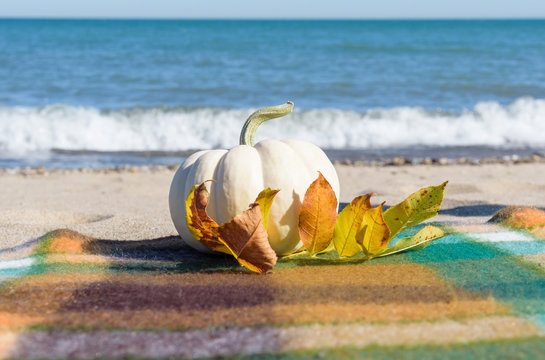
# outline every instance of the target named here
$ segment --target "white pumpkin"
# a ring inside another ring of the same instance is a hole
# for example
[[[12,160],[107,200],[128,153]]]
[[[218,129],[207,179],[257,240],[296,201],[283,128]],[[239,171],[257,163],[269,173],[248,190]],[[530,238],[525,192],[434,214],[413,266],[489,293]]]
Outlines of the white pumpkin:
[[[200,151],[189,156],[176,172],[170,188],[169,201],[171,216],[178,233],[186,244],[198,250],[205,252],[210,251],[192,236],[187,226],[185,202],[191,188],[195,185],[211,179],[216,181],[206,183],[211,196],[206,213],[219,224],[225,223],[247,208],[256,198],[260,191],[266,188],[280,189],[273,202],[270,212],[267,232],[270,244],[277,254],[282,255],[288,254],[302,246],[298,231],[299,212],[304,195],[310,184],[317,178],[319,170],[328,181],[339,200],[339,181],[334,167],[323,151],[319,147],[307,142],[296,140],[265,140],[253,145],[253,136],[257,128],[263,122],[292,112],[293,103],[289,102],[283,105],[266,108],[257,111],[248,118],[241,132],[240,145],[230,150],[210,150]]]

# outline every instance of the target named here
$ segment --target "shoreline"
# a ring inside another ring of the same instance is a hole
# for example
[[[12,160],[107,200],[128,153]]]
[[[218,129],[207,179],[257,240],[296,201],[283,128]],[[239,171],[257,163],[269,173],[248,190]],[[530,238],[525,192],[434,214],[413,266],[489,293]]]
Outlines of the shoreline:
[[[458,165],[469,166],[494,165],[494,164],[507,165],[534,164],[545,164],[545,154],[536,154],[528,156],[520,156],[516,155],[497,157],[471,158],[470,157],[448,158],[441,157],[437,158],[428,157],[424,158],[410,158],[403,156],[398,156],[391,159],[381,160],[352,160],[348,159],[331,161],[335,166],[376,167],[430,166],[454,166]],[[36,175],[40,176],[57,175],[80,173],[86,174],[91,173],[99,174],[120,173],[145,173],[174,172],[178,169],[179,165],[172,165],[152,164],[150,165],[127,165],[96,167],[51,168],[45,166],[29,167],[0,168],[0,176],[11,175],[16,175],[29,176]]]
[[[330,161],[334,163],[361,166],[372,166],[423,165],[435,165],[470,164],[475,165],[497,163],[520,163],[545,162],[545,147],[520,147],[508,148],[484,146],[412,146],[410,147],[398,147],[355,149],[346,148],[342,149],[322,148]],[[85,150],[69,150],[53,149],[49,151],[37,151],[19,155],[0,152],[0,169],[21,170],[28,170],[37,168],[54,169],[89,169],[106,168],[119,169],[137,167],[147,167],[160,168],[166,166],[177,166],[193,153],[208,149],[198,149],[179,151],[107,151]]]

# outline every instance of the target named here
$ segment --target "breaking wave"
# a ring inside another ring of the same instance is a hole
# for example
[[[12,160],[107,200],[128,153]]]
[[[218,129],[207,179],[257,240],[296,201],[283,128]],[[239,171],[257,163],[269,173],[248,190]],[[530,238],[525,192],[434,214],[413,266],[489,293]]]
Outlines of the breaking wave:
[[[431,111],[418,107],[375,108],[364,112],[333,109],[297,110],[288,117],[273,120],[262,125],[256,136],[257,141],[266,138],[296,138],[312,142],[323,148],[334,149],[361,149],[418,146],[457,146],[480,145],[502,147],[545,147],[545,99],[521,98],[506,106],[493,102],[480,102],[472,109],[456,113],[439,110]],[[16,107],[0,106],[0,153],[19,154],[56,149],[80,151],[182,151],[192,149],[229,148],[237,145],[240,130],[245,120],[254,109],[238,109],[203,107],[139,107],[115,110],[101,110],[90,107],[77,107],[59,104],[42,107]]]

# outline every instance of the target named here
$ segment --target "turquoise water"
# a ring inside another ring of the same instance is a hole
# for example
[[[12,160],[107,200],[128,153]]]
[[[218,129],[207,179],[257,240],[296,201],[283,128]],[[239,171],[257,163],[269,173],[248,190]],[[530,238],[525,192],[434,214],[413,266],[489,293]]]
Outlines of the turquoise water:
[[[262,137],[295,137],[311,141],[327,149],[359,150],[420,147],[426,148],[475,146],[489,148],[540,149],[545,147],[545,62],[545,20],[487,21],[292,21],[36,20],[0,19],[0,166],[23,164],[32,158],[49,159],[57,150],[74,152],[89,151],[109,152],[180,151],[236,145],[241,124],[253,109],[294,100],[297,110],[291,120],[279,120],[265,128]]]

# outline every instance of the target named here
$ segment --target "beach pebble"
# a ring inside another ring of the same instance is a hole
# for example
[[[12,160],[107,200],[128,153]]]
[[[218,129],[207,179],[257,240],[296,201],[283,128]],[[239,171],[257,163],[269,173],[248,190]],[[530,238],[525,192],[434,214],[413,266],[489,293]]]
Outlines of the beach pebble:
[[[410,164],[410,161],[404,157],[402,156],[397,156],[399,157],[394,157],[392,164],[396,166],[404,165],[409,164]]]
[[[346,159],[334,161],[334,164],[339,165],[365,167],[404,166],[409,165],[433,165],[437,166],[460,165],[470,165],[477,166],[487,164],[503,164],[508,165],[515,164],[538,163],[545,163],[545,153],[537,152],[528,156],[509,155],[498,157],[485,157],[480,159],[464,157],[454,159],[444,158],[409,158],[402,156],[397,156],[391,159],[369,160],[355,160]],[[144,173],[166,173],[175,172],[179,167],[179,165],[124,165],[122,166],[95,168],[88,167],[60,169],[49,169],[45,166],[17,168],[0,168],[0,176],[5,175],[37,176],[62,175],[76,173],[90,174],[133,173],[133,174]]]

